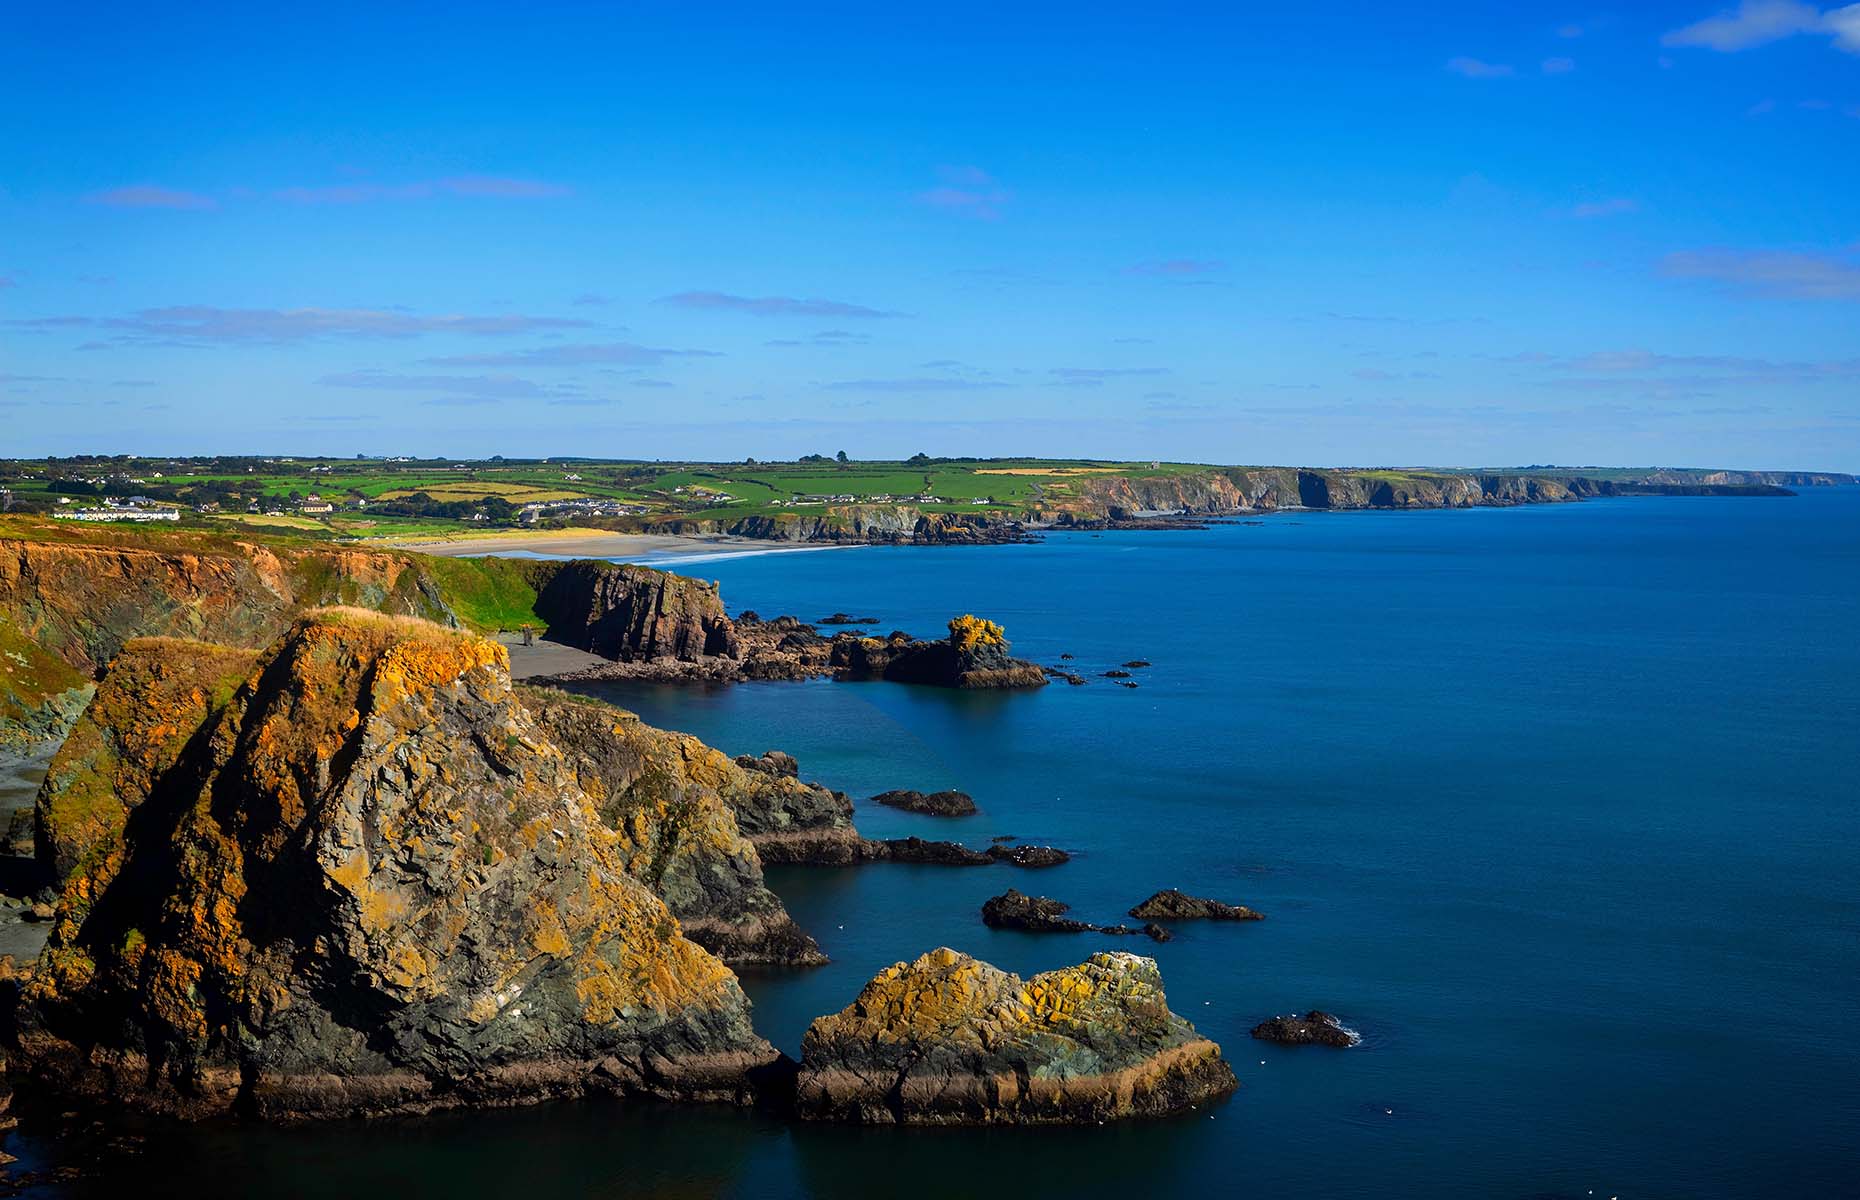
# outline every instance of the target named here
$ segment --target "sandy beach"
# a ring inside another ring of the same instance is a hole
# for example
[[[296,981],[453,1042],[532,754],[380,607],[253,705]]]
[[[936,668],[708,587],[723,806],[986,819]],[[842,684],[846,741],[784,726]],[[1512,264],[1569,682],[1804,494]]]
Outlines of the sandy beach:
[[[720,535],[631,534],[592,529],[569,529],[463,535],[452,538],[384,541],[378,544],[430,554],[446,556],[479,556],[502,555],[611,559],[632,562],[650,562],[835,548]]]

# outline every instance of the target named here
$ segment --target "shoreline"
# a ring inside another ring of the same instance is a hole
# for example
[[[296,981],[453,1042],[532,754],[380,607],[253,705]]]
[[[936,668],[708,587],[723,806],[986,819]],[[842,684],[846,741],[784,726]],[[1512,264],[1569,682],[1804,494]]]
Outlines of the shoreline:
[[[622,533],[595,529],[522,532],[499,532],[438,539],[383,539],[374,545],[444,557],[504,556],[549,559],[606,559],[648,566],[666,562],[696,562],[761,554],[851,548],[840,544],[786,543],[722,534],[690,535]]]

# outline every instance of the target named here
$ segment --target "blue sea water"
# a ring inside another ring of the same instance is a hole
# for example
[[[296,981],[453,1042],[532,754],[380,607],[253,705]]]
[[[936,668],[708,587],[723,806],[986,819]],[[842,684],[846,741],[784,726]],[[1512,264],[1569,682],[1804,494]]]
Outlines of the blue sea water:
[[[1224,1046],[1243,1084],[1233,1099],[1173,1121],[1075,1130],[918,1131],[796,1127],[759,1115],[582,1105],[330,1129],[201,1131],[152,1139],[133,1171],[140,1183],[184,1171],[188,1195],[269,1195],[932,1196],[1024,1191],[1072,1195],[1736,1197],[1860,1195],[1860,800],[1860,488],[1781,499],[1653,498],[1466,512],[1294,514],[1194,531],[1054,535],[1034,546],[774,554],[680,565],[721,582],[729,606],[812,618],[843,609],[925,636],[962,611],[1002,621],[1020,655],[1081,670],[1092,682],[1009,695],[830,681],[703,689],[603,686],[606,696],[733,753],[785,748],[812,777],[860,798],[856,820],[867,835],[1034,840],[1077,852],[1063,868],[772,868],[771,882],[835,961],[816,971],[745,975],[761,1031],[793,1053],[809,1018],[844,1006],[877,969],[946,943],[1023,974],[1072,963],[1105,946],[1154,955],[1175,1009]],[[1165,885],[1256,906],[1268,920],[1240,925],[1184,924],[1172,943],[989,931],[979,921],[980,902],[1011,885],[1068,900],[1083,919],[1108,922]],[[1284,1049],[1248,1039],[1259,1018],[1317,1006],[1337,1013],[1365,1036],[1356,1050]],[[966,789],[984,812],[951,822],[875,807],[862,798],[889,787]],[[1133,691],[1097,674],[1140,657]],[[130,1179],[114,1167],[79,1191]]]

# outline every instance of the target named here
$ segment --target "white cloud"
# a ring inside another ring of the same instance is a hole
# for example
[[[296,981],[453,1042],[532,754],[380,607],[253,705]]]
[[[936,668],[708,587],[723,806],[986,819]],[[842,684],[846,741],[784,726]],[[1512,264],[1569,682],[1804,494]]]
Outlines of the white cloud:
[[[1511,65],[1489,63],[1472,57],[1458,56],[1449,60],[1445,66],[1448,71],[1475,79],[1485,79],[1509,77],[1515,74],[1515,69]]]
[[[1738,6],[1668,33],[1661,40],[1668,46],[1702,47],[1729,54],[1803,34],[1822,34],[1830,36],[1837,47],[1847,52],[1860,54],[1860,3],[1823,11],[1816,6],[1797,0],[1741,0]]]
[[[1850,256],[1789,251],[1750,251],[1716,248],[1668,254],[1661,264],[1662,273],[1670,277],[1708,280],[1722,283],[1738,291],[1762,298],[1815,300],[1860,301],[1860,262]]]

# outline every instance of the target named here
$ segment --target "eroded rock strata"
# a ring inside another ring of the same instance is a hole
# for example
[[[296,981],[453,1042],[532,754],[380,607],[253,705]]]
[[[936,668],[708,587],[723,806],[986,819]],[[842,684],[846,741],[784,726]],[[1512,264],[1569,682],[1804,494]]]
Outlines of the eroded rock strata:
[[[726,794],[740,792],[740,767],[696,738],[649,727],[632,713],[595,700],[546,689],[522,688],[518,694],[553,741],[564,750],[603,821],[621,835],[620,850],[625,868],[661,898],[681,924],[685,935],[732,964],[817,965],[827,960],[815,942],[795,924],[776,895],[765,886],[760,856],[742,831]]]
[[[946,947],[880,972],[844,1011],[815,1020],[805,1035],[796,1089],[796,1107],[803,1117],[889,1124],[1013,1124],[1086,1123],[1172,1113],[1234,1090],[1237,1081],[1215,1045],[1169,1009],[1155,961],[1125,953],[1095,953],[1087,962],[1023,979]]]
[[[127,816],[118,844],[83,855],[65,885],[50,942],[21,998],[11,1070],[59,1093],[191,1118],[238,1110],[275,1118],[411,1111],[599,1093],[727,1101],[748,1095],[750,1074],[778,1057],[750,1026],[747,1002],[728,967],[682,934],[673,913],[625,868],[628,849],[579,780],[581,770],[512,691],[503,647],[426,622],[331,609],[303,618],[273,645]]]
[[[1223,921],[1250,921],[1263,919],[1264,915],[1250,908],[1188,895],[1172,887],[1156,893],[1129,910],[1130,916],[1146,920],[1182,920],[1201,919]]]

